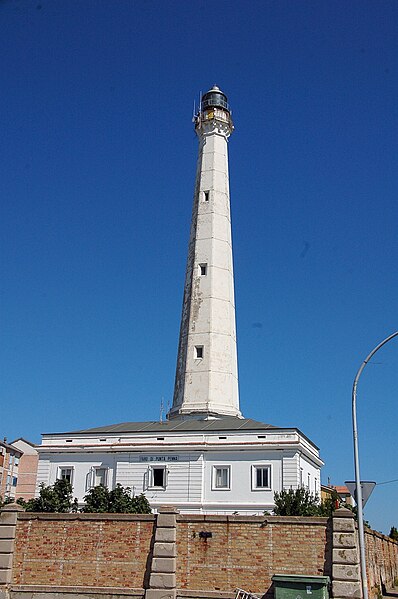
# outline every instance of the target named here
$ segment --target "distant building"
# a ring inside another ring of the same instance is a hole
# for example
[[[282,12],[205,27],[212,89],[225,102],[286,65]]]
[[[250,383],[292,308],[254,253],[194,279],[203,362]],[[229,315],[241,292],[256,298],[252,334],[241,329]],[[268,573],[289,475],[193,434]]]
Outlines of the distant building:
[[[321,485],[321,497],[322,501],[323,501],[332,496],[333,491],[335,491],[339,497],[340,501],[348,505],[353,506],[355,505],[354,499],[352,497],[348,489],[345,485],[336,486],[328,484],[330,485]]]
[[[10,444],[5,441],[0,441],[0,496],[3,498],[15,498],[18,481],[19,467],[19,462],[22,455],[22,451]]]
[[[3,498],[11,498],[15,499],[22,498],[27,500],[35,496],[38,459],[38,453],[34,445],[21,437],[9,444],[6,441],[0,442],[0,496]]]
[[[135,493],[145,492],[154,510],[164,503],[176,505],[182,512],[201,513],[235,513],[259,514],[274,507],[274,492],[286,488],[304,486],[318,494],[320,490],[320,469],[323,464],[317,447],[297,428],[277,427],[242,417],[239,406],[233,266],[228,169],[228,139],[233,130],[231,111],[224,93],[216,85],[202,97],[200,109],[194,120],[199,142],[199,151],[183,302],[173,404],[165,422],[131,422],[66,433],[44,434],[39,449],[38,483],[52,484],[59,477],[72,482],[74,494],[80,502],[91,487],[101,484],[113,487],[118,483],[133,488]]]
[[[25,499],[26,500],[33,498],[35,496],[38,462],[38,452],[36,446],[32,443],[22,438],[20,438],[12,442],[12,446],[22,451],[18,467],[18,474],[16,490],[16,497]]]

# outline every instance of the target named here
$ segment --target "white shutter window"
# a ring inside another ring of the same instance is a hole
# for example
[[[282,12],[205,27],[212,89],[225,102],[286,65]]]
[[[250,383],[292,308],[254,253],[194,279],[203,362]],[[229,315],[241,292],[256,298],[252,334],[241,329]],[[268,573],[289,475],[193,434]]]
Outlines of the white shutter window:
[[[149,466],[148,469],[144,472],[143,491],[146,491],[151,485],[151,477],[150,479],[151,473]]]
[[[97,467],[95,468],[94,469],[94,486],[97,486],[101,485],[105,487],[106,485],[107,487],[107,471],[108,469],[104,467]]]
[[[215,466],[213,470],[213,490],[230,490],[230,466]]]
[[[74,468],[70,466],[68,467],[59,467],[58,470],[58,474],[57,478],[62,480],[63,478],[72,484],[73,484],[73,474]]]

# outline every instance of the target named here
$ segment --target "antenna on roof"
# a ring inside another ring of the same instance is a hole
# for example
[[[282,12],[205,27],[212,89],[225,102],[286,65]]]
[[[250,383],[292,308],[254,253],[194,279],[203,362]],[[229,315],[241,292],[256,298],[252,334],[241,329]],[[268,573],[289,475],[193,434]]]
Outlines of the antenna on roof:
[[[193,105],[193,115],[192,119],[194,122],[196,115],[196,101],[194,98]]]
[[[163,396],[162,396],[160,404],[160,423],[164,422],[163,421],[164,402],[164,400]]]

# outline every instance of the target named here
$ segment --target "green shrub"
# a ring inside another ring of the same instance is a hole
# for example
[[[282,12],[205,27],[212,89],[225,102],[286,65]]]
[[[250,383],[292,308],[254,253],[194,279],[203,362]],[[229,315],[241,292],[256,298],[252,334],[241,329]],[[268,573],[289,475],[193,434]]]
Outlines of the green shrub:
[[[300,487],[296,489],[282,490],[280,493],[275,491],[274,496],[275,507],[274,510],[275,515],[284,516],[313,516],[320,515],[320,504],[318,496],[313,494],[307,489],[303,487]]]
[[[396,527],[394,526],[392,526],[389,535],[389,537],[396,541],[398,541],[398,531]]]
[[[145,495],[141,494],[137,496],[133,495],[130,488],[117,484],[115,488],[111,490],[101,485],[91,488],[84,497],[84,506],[80,509],[76,498],[72,500],[72,484],[68,481],[63,479],[56,481],[53,485],[47,486],[42,483],[39,488],[39,496],[30,500],[26,501],[22,498],[17,498],[16,503],[20,505],[28,512],[56,512],[63,513],[76,512],[80,511],[84,513],[125,513],[148,514],[152,513],[150,505]],[[0,509],[6,505],[13,503],[15,499],[6,497],[3,501],[0,496]]]
[[[151,513],[151,509],[148,501],[144,494],[133,496],[129,487],[125,488],[119,484],[114,489],[110,491],[105,487],[101,485],[91,488],[83,499],[85,503],[81,510],[82,512],[87,513]]]
[[[39,488],[39,497],[31,499],[25,503],[24,508],[29,512],[54,512],[67,513],[73,511],[73,507],[76,506],[76,501],[72,502],[72,485],[67,479],[60,479],[50,486],[45,486],[43,482]]]

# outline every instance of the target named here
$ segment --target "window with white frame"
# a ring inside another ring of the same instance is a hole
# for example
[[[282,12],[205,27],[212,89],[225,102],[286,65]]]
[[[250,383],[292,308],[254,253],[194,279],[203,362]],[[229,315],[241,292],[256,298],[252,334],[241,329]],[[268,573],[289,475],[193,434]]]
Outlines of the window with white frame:
[[[165,489],[167,482],[167,473],[166,466],[151,466],[149,470],[149,484],[150,488],[159,489]]]
[[[213,490],[230,490],[230,466],[213,466]]]
[[[96,486],[101,486],[108,487],[108,474],[109,468],[104,466],[99,466],[97,467],[91,467],[89,471],[86,476],[86,491]]]
[[[104,467],[96,467],[94,468],[93,477],[93,486],[97,486],[101,485],[105,487],[106,485],[107,487],[107,479],[108,469]]]
[[[260,464],[262,465],[252,465],[252,490],[271,490],[271,465],[266,465]]]
[[[60,480],[66,480],[70,483],[73,484],[73,467],[59,467],[58,472],[58,476],[56,477]]]

